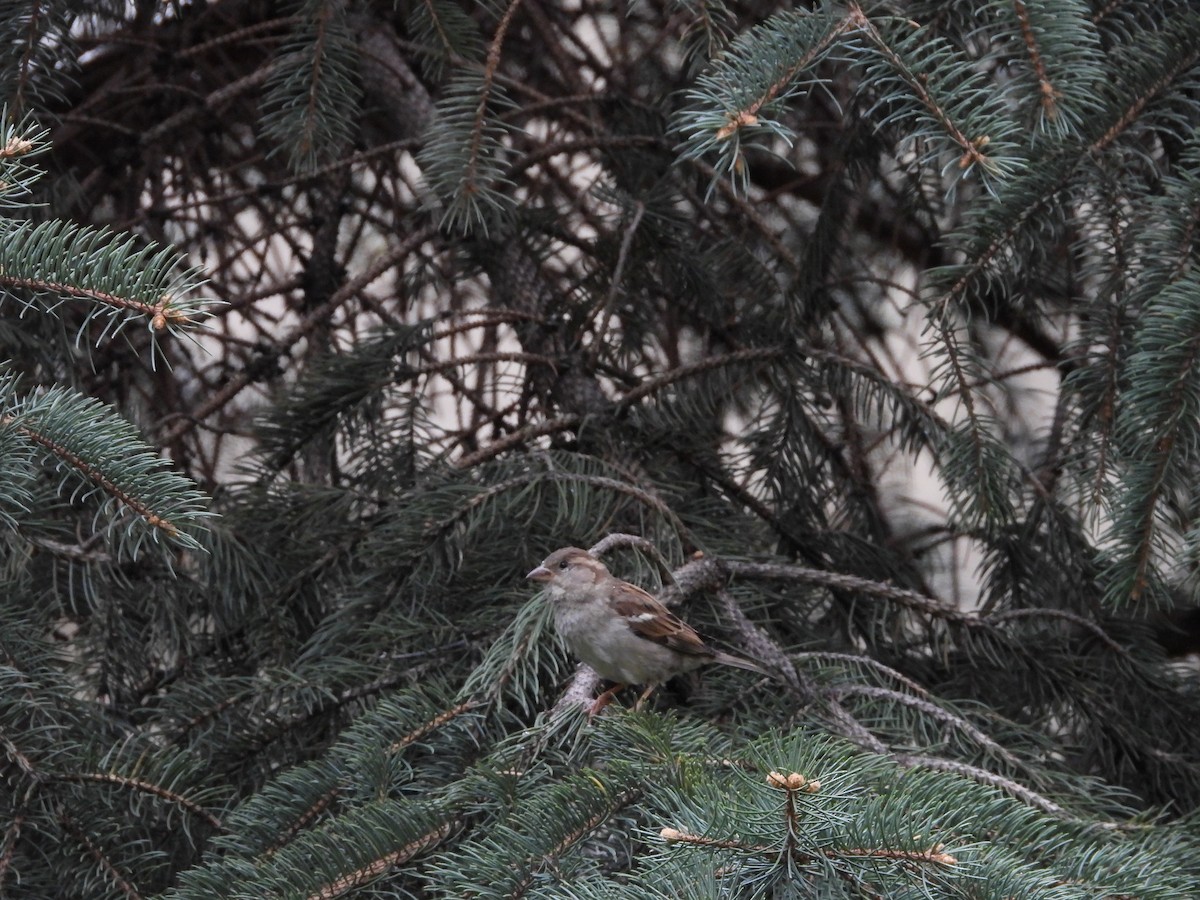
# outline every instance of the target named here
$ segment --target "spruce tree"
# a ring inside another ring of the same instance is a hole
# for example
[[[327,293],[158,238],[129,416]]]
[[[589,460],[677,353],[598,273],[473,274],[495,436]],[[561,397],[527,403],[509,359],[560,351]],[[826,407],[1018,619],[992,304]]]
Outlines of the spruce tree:
[[[776,4],[681,0],[612,4],[479,0],[142,2],[128,5],[11,3],[0,18],[0,692],[0,896],[226,898],[1188,897],[1200,891],[1200,703],[1192,648],[1200,522],[1200,12],[1186,0],[1009,0]],[[762,660],[772,677],[717,666],[666,685],[635,711],[632,690],[589,722],[598,676],[568,657],[525,572],[560,545],[588,547],[619,575],[649,588],[720,647]]]

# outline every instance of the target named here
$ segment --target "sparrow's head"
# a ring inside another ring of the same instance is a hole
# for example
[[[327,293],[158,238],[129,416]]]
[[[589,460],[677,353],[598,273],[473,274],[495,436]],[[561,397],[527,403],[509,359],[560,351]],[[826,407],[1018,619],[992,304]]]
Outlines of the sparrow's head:
[[[574,547],[567,547],[554,551],[537,567],[527,574],[527,579],[552,587],[556,587],[565,589],[575,587],[581,588],[590,587],[609,576],[609,571],[603,563],[582,549]]]

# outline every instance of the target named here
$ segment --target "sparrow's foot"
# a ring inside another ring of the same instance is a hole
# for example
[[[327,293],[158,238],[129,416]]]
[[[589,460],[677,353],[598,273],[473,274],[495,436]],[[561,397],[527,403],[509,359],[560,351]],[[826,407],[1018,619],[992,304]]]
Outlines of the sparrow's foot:
[[[614,698],[616,693],[626,686],[619,683],[613,686],[598,696],[594,702],[588,714],[589,721],[601,712]]]
[[[647,686],[636,702],[634,708],[635,711],[640,711],[645,701],[655,689],[658,685],[652,684]]]

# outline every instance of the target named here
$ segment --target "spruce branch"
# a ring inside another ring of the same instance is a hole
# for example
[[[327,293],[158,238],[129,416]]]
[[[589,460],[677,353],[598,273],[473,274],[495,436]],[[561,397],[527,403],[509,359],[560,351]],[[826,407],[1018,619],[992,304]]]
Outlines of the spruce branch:
[[[539,641],[548,628],[550,609],[535,599],[524,604],[502,634],[496,639],[481,662],[467,678],[459,691],[460,703],[476,705],[486,703],[489,707],[497,708],[508,694],[528,709],[534,701],[537,669],[543,664]]]
[[[898,861],[933,863],[948,866],[959,863],[953,855],[945,853],[942,845],[935,845],[928,850],[918,851],[895,848],[823,848],[819,851],[830,859],[853,858],[873,858]],[[670,827],[664,827],[659,834],[667,844],[686,843],[708,848],[741,850],[767,856],[777,851],[774,847],[749,844],[743,841],[713,839],[686,833]],[[794,848],[789,855],[796,855]]]
[[[602,343],[600,330],[606,327],[609,312],[616,302],[617,294],[624,276],[633,240],[639,225],[646,212],[646,205],[640,200],[635,202],[632,216],[629,223],[624,229],[616,264],[608,290],[587,314],[585,321],[597,323],[594,343],[588,361],[588,368],[595,368],[601,355]]]
[[[264,87],[262,127],[268,138],[287,154],[289,169],[298,174],[307,175],[333,159],[351,140],[357,129],[361,90],[357,75],[357,46],[347,22],[345,4],[337,0],[306,0],[292,18],[298,24],[272,64]]]
[[[868,656],[826,651],[815,651],[792,654],[791,658],[796,661],[811,660],[828,660],[847,663],[861,668],[880,672],[890,679],[897,681],[920,697],[925,698],[931,697],[929,691],[912,679],[897,670],[878,661]]]
[[[141,135],[130,130],[129,141],[138,141],[141,146],[157,146],[168,135],[195,127],[196,123],[221,114],[233,103],[259,91],[271,78],[273,71],[270,66],[261,66],[240,78],[223,85],[205,96],[203,103],[186,105],[174,114],[157,121]],[[105,123],[109,128],[114,126],[110,123]]]
[[[989,419],[978,408],[970,371],[976,368],[974,356],[964,351],[959,332],[961,327],[945,304],[930,314],[932,326],[938,336],[938,348],[951,388],[944,389],[955,394],[960,401],[964,415],[962,424],[945,432],[936,443],[941,476],[952,486],[952,501],[969,526],[1003,527],[1011,521],[1014,514],[1012,498],[1016,478],[1011,456],[994,438],[989,427]]]
[[[187,547],[200,548],[193,533],[209,515],[204,497],[187,478],[166,469],[168,464],[140,439],[132,427],[98,402],[63,388],[52,388],[42,393],[10,401],[10,412],[0,413],[0,428],[10,428],[32,444],[46,450],[66,475],[63,485],[74,484],[74,493],[103,494],[110,502],[130,512],[156,532],[161,533]]]
[[[1178,42],[1187,49],[1180,52],[1178,45],[1164,48],[1166,60],[1174,58],[1173,64],[1151,83],[1140,88],[1132,104],[1125,109],[1102,135],[1092,143],[1089,149],[1095,152],[1101,152],[1107,149],[1128,130],[1133,123],[1139,120],[1148,104],[1158,97],[1183,73],[1191,69],[1200,58],[1200,46],[1196,44],[1197,23],[1190,19],[1183,19]]]
[[[559,471],[551,469],[525,474],[499,482],[475,494],[448,515],[430,524],[423,533],[424,541],[431,543],[448,533],[466,517],[492,502],[496,497],[524,488],[546,483],[556,486],[566,484],[577,484],[628,497],[661,515],[671,526],[675,534],[683,538],[689,531],[667,503],[636,485],[607,476],[579,472]]]
[[[637,535],[622,533],[610,533],[588,549],[589,554],[597,558],[603,558],[615,550],[627,547],[632,548],[646,555],[655,563],[664,579],[664,584],[671,584],[675,583],[675,577],[670,566],[655,543]]]
[[[544,317],[532,313],[494,308],[483,310],[465,310],[445,316],[449,319],[471,317],[467,320],[434,331],[430,341],[435,342],[480,328],[490,328],[500,324],[531,322],[540,324],[544,322]]]
[[[547,851],[539,854],[537,858],[526,859],[521,867],[526,873],[525,877],[510,886],[507,896],[516,900],[524,895],[533,885],[543,867],[551,866],[557,858],[576,845],[619,811],[635,802],[644,794],[640,788],[631,788],[614,793],[608,803],[595,811],[592,816],[579,823]]]
[[[397,753],[414,743],[421,740],[459,716],[476,708],[478,704],[474,699],[468,699],[444,711],[403,736],[391,744],[387,749],[389,753]]]
[[[308,900],[331,900],[359,887],[364,886],[385,872],[431,850],[446,840],[454,831],[454,823],[446,822],[434,828],[418,838],[395,850],[381,856],[355,871],[345,874],[317,891],[307,895]]]
[[[554,370],[557,361],[543,355],[518,352],[490,352],[473,354],[432,362],[418,367],[402,369],[399,375],[404,379],[443,372],[451,368],[501,362],[513,362],[528,365],[544,365]]]
[[[550,719],[556,719],[567,710],[588,710],[593,706],[601,681],[599,675],[586,664],[579,664],[569,683],[559,696],[549,713]]]
[[[26,813],[18,812],[11,816],[9,824],[5,829],[3,840],[0,843],[0,890],[6,882],[14,860],[17,842],[20,840],[21,830],[26,820]]]
[[[1038,617],[1063,620],[1091,633],[1109,649],[1122,657],[1130,658],[1129,651],[1119,643],[1098,623],[1070,610],[1039,608],[1003,610],[983,617],[985,622],[996,624],[1015,619]]]
[[[1064,808],[1017,781],[982,768],[958,761],[929,756],[899,753],[894,755],[894,759],[903,766],[955,773],[978,783],[996,787],[1020,801],[1053,816],[1064,817],[1068,814]]]
[[[783,102],[824,81],[812,73],[820,61],[828,55],[839,37],[857,26],[852,15],[836,18],[824,11],[780,14],[735,40],[686,94],[691,106],[677,114],[671,129],[685,137],[678,151],[684,159],[695,160],[714,152],[717,158],[710,170],[709,194],[726,173],[732,177],[731,191],[744,194],[750,183],[743,145],[760,135],[791,142],[793,134],[780,115],[772,114]]]
[[[300,813],[291,824],[283,828],[275,841],[263,849],[262,855],[267,858],[271,857],[302,833],[348,789],[346,784],[334,784],[318,797],[304,809]]]
[[[742,647],[752,658],[763,661],[769,669],[779,673],[787,684],[797,692],[804,703],[811,703],[816,695],[815,688],[799,675],[784,649],[764,630],[751,621],[729,591],[721,589],[715,593],[723,614],[732,624],[732,632],[738,636],[737,646]]]
[[[33,762],[29,755],[25,753],[5,735],[0,732],[0,744],[4,749],[6,758],[14,762],[24,776],[39,784],[47,780],[48,776]]]
[[[183,809],[217,831],[225,830],[220,819],[203,808],[200,804],[177,792],[144,779],[130,777],[113,772],[57,772],[47,776],[49,782],[62,782],[110,784],[158,797]]]
[[[931,719],[952,725],[982,748],[1004,760],[1015,768],[1028,769],[1021,761],[996,741],[963,717],[951,712],[924,698],[872,685],[843,685],[834,689],[834,694],[840,698],[859,696],[885,700],[891,703],[916,709]]]
[[[901,605],[930,616],[952,622],[971,625],[979,623],[979,617],[975,614],[954,609],[935,599],[910,590],[844,573],[829,572],[790,564],[768,563],[754,563],[735,560],[724,560],[723,564],[732,576],[768,580],[784,580],[827,587],[836,590],[853,592],[895,601]]]
[[[442,0],[424,0],[414,4],[408,18],[408,30],[422,49],[421,62],[426,72],[436,80],[440,80],[445,69],[451,64],[460,65],[484,57],[484,43],[475,22],[465,10],[456,3]]]
[[[983,240],[983,245],[966,247],[968,258],[964,264],[945,268],[944,275],[954,278],[933,306],[944,316],[961,307],[963,302],[987,275],[991,267],[999,265],[1005,254],[1022,234],[1038,222],[1038,217],[1051,209],[1069,183],[1072,170],[1059,161],[1050,161],[1045,168],[1036,168],[1026,175],[1017,179],[1005,195],[1014,198],[1011,206],[1001,206],[997,212],[1005,214],[1005,219],[978,231],[976,241]]]
[[[26,304],[37,304],[48,312],[54,310],[59,298],[85,300],[94,305],[84,316],[84,325],[106,312],[109,320],[104,331],[116,334],[133,319],[144,318],[154,333],[194,324],[210,312],[207,301],[191,297],[200,282],[198,269],[183,266],[183,258],[176,250],[148,245],[132,235],[119,235],[104,229],[77,226],[56,220],[37,223],[0,221],[0,284],[29,294]]]
[[[920,850],[916,851],[893,848],[844,848],[836,852],[839,857],[864,857],[898,861],[905,861],[931,863],[947,866],[953,866],[958,864],[958,859],[951,854],[944,852],[944,845],[936,844],[927,850]]]
[[[58,817],[58,823],[84,850],[92,859],[96,865],[124,896],[132,900],[141,900],[142,895],[100,844],[89,836],[73,817],[63,811]]]
[[[0,417],[0,425],[13,427],[20,433],[33,442],[47,449],[60,460],[94,482],[106,493],[134,512],[151,526],[162,530],[171,538],[179,537],[179,532],[174,524],[153,512],[150,508],[121,488],[96,468],[68,449],[55,443],[52,439],[18,422],[12,415]]]
[[[1192,478],[1193,449],[1200,438],[1200,347],[1200,318],[1189,299],[1200,280],[1191,275],[1172,283],[1148,303],[1135,334],[1125,368],[1126,387],[1115,431],[1128,465],[1110,534],[1121,546],[1111,562],[1107,598],[1111,603],[1157,601],[1158,560],[1168,555],[1162,536],[1170,531],[1162,506],[1171,495]]]
[[[1022,39],[1028,52],[1029,60],[1039,87],[1041,109],[1047,120],[1054,121],[1058,116],[1058,98],[1062,95],[1054,86],[1046,69],[1038,39],[1030,19],[1029,11],[1023,0],[1011,0],[1020,26]]]
[[[857,4],[851,4],[849,15],[858,29],[864,33],[906,92],[886,90],[887,75],[882,71],[873,73],[882,84],[877,88],[883,95],[881,102],[893,107],[884,122],[904,122],[910,135],[938,134],[948,138],[959,154],[955,165],[963,174],[978,169],[986,186],[1005,181],[1024,168],[1025,163],[1015,143],[1015,127],[978,78],[967,67],[945,68],[938,63],[949,51],[940,38],[904,23],[899,27],[910,30],[885,36]],[[933,141],[931,151],[925,151],[931,162],[939,142]],[[937,131],[927,130],[931,124]]]
[[[481,76],[470,74],[459,77],[449,86],[438,104],[419,159],[434,190],[446,203],[441,223],[446,227],[470,233],[478,229],[486,235],[511,213],[513,202],[506,192],[514,186],[505,174],[504,127],[494,116],[491,106],[508,104],[507,94],[496,77],[506,36],[522,0],[510,0],[490,42]]]
[[[186,60],[202,57],[211,51],[244,43],[249,40],[277,33],[281,35],[286,31],[294,28],[303,22],[300,15],[289,15],[265,20],[226,32],[209,39],[186,47],[179,51],[179,58]]]
[[[16,121],[9,115],[6,109],[0,112],[0,208],[23,209],[26,205],[33,186],[43,174],[41,168],[32,161],[49,149],[48,130],[38,125],[31,119]]]
[[[189,733],[211,722],[228,710],[233,708],[239,704],[257,699],[257,689],[253,687],[248,687],[232,694],[207,708],[201,710],[182,723],[177,729],[173,737],[176,744],[182,743]]]
[[[188,314],[170,306],[172,299],[167,295],[154,304],[146,303],[97,290],[90,290],[63,283],[0,274],[0,284],[42,293],[51,293],[66,297],[92,300],[115,309],[133,311],[151,319],[151,328],[160,332],[170,325],[190,324],[191,320]]]
[[[631,407],[646,397],[659,393],[664,388],[695,375],[729,366],[777,359],[782,355],[782,351],[776,348],[757,348],[736,351],[726,354],[709,357],[699,362],[676,368],[647,379],[626,393],[617,400],[617,407],[621,409]]]

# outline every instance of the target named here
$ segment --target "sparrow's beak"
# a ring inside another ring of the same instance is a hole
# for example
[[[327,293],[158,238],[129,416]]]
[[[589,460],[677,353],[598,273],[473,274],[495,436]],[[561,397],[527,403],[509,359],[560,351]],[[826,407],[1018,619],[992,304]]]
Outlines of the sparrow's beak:
[[[548,569],[543,566],[538,566],[531,571],[526,575],[526,579],[541,583],[550,581],[553,577],[553,573]]]

